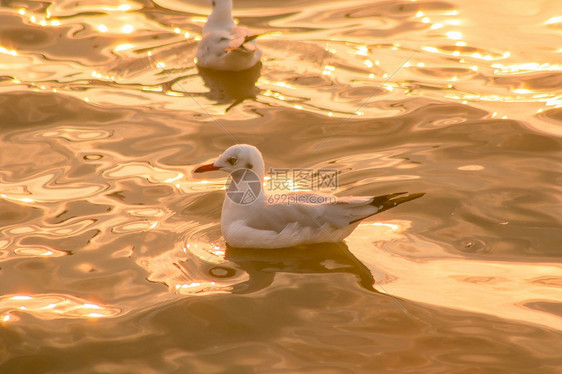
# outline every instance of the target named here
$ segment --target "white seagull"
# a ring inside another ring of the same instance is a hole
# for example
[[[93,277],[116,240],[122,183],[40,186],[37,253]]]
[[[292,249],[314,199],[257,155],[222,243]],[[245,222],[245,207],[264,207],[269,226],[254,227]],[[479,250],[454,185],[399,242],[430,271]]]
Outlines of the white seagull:
[[[255,146],[239,144],[230,147],[213,163],[201,166],[193,171],[197,173],[220,170],[230,173],[231,181],[222,207],[221,228],[224,237],[230,246],[241,248],[281,248],[314,243],[340,242],[349,235],[363,219],[424,195],[424,193],[409,194],[399,193],[373,197],[359,196],[338,197],[307,192],[293,192],[285,202],[271,201],[263,190],[265,167],[261,153]]]
[[[196,52],[197,64],[199,67],[216,70],[233,71],[239,71],[248,69],[257,64],[260,60],[262,52],[258,48],[255,40],[258,35],[251,33],[249,29],[236,25],[232,16],[232,0],[211,0],[212,4],[212,11],[203,29],[202,39],[199,44]]]

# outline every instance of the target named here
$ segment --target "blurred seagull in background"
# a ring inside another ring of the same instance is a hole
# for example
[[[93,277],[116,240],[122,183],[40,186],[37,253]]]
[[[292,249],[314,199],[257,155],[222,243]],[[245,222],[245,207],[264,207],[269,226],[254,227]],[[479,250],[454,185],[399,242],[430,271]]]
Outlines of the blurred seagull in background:
[[[211,0],[212,4],[212,11],[203,29],[202,39],[199,44],[196,51],[197,65],[204,68],[217,70],[230,71],[239,71],[248,69],[257,64],[260,60],[262,52],[258,48],[255,39],[259,36],[256,34],[252,34],[249,29],[236,25],[232,16],[232,0]]]
[[[227,190],[227,195],[222,206],[221,229],[227,243],[231,246],[239,248],[281,248],[313,243],[340,242],[352,232],[363,219],[424,195],[424,193],[409,194],[397,193],[379,196],[338,197],[308,192],[287,192],[287,199],[281,203],[268,197],[263,190],[265,166],[261,153],[256,147],[240,143],[229,148],[213,163],[201,166],[193,171],[197,173],[219,170],[230,173],[231,182]]]

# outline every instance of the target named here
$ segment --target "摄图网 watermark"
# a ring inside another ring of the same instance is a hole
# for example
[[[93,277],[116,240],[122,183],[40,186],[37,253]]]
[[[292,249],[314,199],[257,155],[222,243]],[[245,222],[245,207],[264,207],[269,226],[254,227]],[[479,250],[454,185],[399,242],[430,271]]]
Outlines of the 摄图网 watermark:
[[[235,203],[243,205],[253,203],[262,193],[266,193],[266,201],[271,204],[301,204],[305,203],[316,204],[334,203],[338,200],[332,195],[309,193],[315,191],[335,191],[338,187],[338,173],[336,169],[294,169],[270,168],[267,173],[265,185],[262,184],[258,175],[250,169],[240,169],[233,171],[227,181],[227,197]]]
[[[272,192],[275,191],[317,191],[327,189],[334,192],[338,186],[338,174],[336,169],[290,169],[270,168],[268,172],[267,189]]]

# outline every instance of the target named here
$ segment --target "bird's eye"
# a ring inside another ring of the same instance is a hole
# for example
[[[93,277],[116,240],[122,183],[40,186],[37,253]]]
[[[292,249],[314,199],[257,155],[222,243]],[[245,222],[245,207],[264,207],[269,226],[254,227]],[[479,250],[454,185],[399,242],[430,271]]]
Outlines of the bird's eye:
[[[237,161],[237,157],[231,157],[226,160],[232,165],[235,165],[236,164],[238,160]]]

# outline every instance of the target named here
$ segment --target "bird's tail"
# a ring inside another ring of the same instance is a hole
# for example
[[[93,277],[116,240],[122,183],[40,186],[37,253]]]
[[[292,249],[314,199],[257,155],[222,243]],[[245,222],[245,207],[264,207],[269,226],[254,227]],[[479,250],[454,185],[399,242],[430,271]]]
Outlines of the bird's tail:
[[[252,41],[261,36],[265,34],[256,34],[252,35],[246,36],[242,44],[243,45],[248,42]]]
[[[378,196],[374,197],[372,202],[369,204],[379,208],[378,213],[392,208],[403,203],[419,198],[425,195],[425,193],[416,193],[404,196],[400,196],[408,192],[400,192],[386,195]]]
[[[246,36],[242,39],[243,38],[237,38],[231,42],[230,47],[225,49],[225,51],[230,52],[234,51],[251,52],[255,51],[255,46],[251,46],[247,47],[246,46],[245,44],[252,41],[261,36],[265,34],[255,34],[253,35]]]
[[[377,211],[371,214],[351,222],[349,223],[354,223],[364,219],[370,216],[380,213],[384,211],[395,207],[401,204],[421,197],[425,195],[425,193],[417,193],[406,195],[404,195],[408,192],[399,192],[395,193],[373,197],[373,201],[368,204],[377,208]]]

